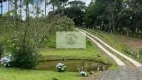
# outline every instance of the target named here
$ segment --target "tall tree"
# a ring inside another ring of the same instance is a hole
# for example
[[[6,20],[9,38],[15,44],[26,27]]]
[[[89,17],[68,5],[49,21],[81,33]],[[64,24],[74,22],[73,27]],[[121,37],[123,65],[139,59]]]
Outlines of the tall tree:
[[[59,2],[59,0],[50,0],[48,4],[52,4],[53,13],[54,11],[55,13],[55,6],[58,6]]]
[[[65,13],[64,14],[74,20],[75,24],[79,26],[83,24],[84,20],[84,11],[85,3],[82,1],[71,1],[68,3],[70,6],[71,7],[67,7],[65,10]]]
[[[45,0],[45,18],[47,14],[46,11],[47,13],[47,8],[48,0]]]

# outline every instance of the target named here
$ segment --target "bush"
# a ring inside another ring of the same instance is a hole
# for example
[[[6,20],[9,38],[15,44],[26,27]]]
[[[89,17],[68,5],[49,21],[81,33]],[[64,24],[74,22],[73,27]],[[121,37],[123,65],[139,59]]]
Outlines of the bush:
[[[36,66],[37,62],[37,53],[34,48],[28,45],[22,44],[24,45],[20,45],[18,51],[16,48],[13,52],[14,66],[19,68],[30,69],[34,68]]]
[[[87,45],[92,46],[92,45],[91,41],[87,40],[86,44],[87,42]]]
[[[134,54],[132,50],[126,48],[122,49],[122,50],[129,55],[133,55]]]
[[[3,53],[3,48],[1,42],[0,44],[0,59],[2,57]]]
[[[10,47],[9,47],[11,54],[12,52],[13,62],[13,67],[21,68],[26,69],[31,69],[35,67],[37,63],[37,57],[38,55],[36,49],[33,45],[31,45],[27,42],[23,42],[22,40],[16,39],[12,39],[10,42],[10,39],[8,43]]]

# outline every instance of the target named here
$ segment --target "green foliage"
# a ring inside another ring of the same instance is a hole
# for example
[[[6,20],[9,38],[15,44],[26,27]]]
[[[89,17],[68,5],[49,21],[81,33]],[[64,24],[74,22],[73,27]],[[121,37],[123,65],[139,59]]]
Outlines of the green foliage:
[[[75,24],[75,25],[80,26],[82,26],[84,22],[84,17],[85,13],[84,9],[85,11],[85,2],[81,1],[71,1],[67,3],[71,6],[69,7],[67,7],[64,12],[64,16],[65,15],[69,17],[74,20]]]
[[[142,55],[142,49],[140,49],[139,52],[140,55]]]
[[[125,48],[122,50],[129,55],[134,55],[133,51],[129,49]]]
[[[34,35],[34,32],[31,34],[27,36],[24,35],[24,29],[23,31],[21,30],[20,32],[15,30],[15,34],[13,36],[11,33],[11,37],[7,39],[5,43],[6,43],[5,47],[6,46],[5,50],[8,52],[12,53],[13,61],[13,67],[28,69],[30,69],[34,68],[37,63],[37,59],[38,55],[36,48],[37,50],[37,44],[36,44],[37,42],[34,36],[34,39],[32,35],[33,33]],[[22,29],[21,27],[18,28]],[[30,29],[27,30],[29,34],[29,32],[28,30]]]
[[[97,29],[97,25],[98,26],[102,27],[99,29],[104,30],[110,31],[109,30],[113,29],[114,25],[116,26],[117,18],[117,14],[121,9],[121,2],[123,1],[119,0],[96,0],[95,2],[90,4],[88,8],[86,8],[86,12],[85,17],[86,25],[90,27],[95,26],[96,26]]]
[[[86,9],[85,14],[85,18],[86,26],[88,27],[97,29],[109,32],[123,32],[128,35],[129,32],[133,33],[139,33],[140,30],[142,30],[142,28],[140,27],[142,23],[142,16],[141,18],[142,10],[142,4],[141,6],[142,2],[139,0],[124,0],[126,1],[122,0],[96,0],[96,1],[91,3]],[[137,32],[136,31],[137,29]]]
[[[65,16],[56,15],[52,20],[52,21],[49,25],[49,30],[48,30],[50,34],[55,34],[57,30],[58,31],[73,31],[73,30],[75,26],[73,21],[71,21],[73,20]]]
[[[40,47],[46,47],[46,46],[50,48],[55,48],[56,46],[56,32],[59,31],[73,31],[75,26],[75,25],[72,19],[69,18],[65,16],[56,15],[54,16],[49,16],[47,21],[46,19],[47,24],[43,24],[46,25],[47,25],[46,31],[47,30],[45,35],[46,36],[42,37],[40,44]]]
[[[3,47],[1,43],[0,44],[0,59],[2,57],[3,53]]]
[[[48,40],[47,39],[41,42],[41,47],[46,47],[46,46],[50,48],[55,48],[56,47],[56,41],[55,41],[56,40],[51,38],[50,40]],[[52,40],[51,39],[52,39]]]
[[[31,45],[24,43],[25,42],[18,43],[15,41],[13,41],[17,43],[13,43],[13,47],[11,49],[12,54],[14,63],[14,65],[13,63],[14,67],[22,68],[27,69],[31,69],[35,67],[37,63],[37,57],[38,55],[35,47]]]
[[[87,45],[92,46],[92,45],[91,41],[87,40],[86,44],[87,42]]]
[[[77,6],[73,6],[73,7],[66,8],[64,12],[64,14],[74,20],[75,24],[75,25],[79,26],[83,24],[84,20],[84,11],[81,10],[83,9]]]

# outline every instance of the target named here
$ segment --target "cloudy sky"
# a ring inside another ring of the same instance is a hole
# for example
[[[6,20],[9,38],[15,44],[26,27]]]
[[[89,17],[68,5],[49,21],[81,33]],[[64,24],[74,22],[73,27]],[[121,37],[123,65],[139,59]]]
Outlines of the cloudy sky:
[[[8,5],[7,7],[8,4],[9,3],[5,2],[3,4],[3,13],[6,13],[8,10]],[[91,1],[92,0],[90,0],[79,0],[85,2],[87,6]],[[47,13],[52,10],[52,7],[50,6],[48,6],[47,11]],[[41,4],[41,10],[45,11],[44,10],[44,2],[42,6]],[[24,9],[22,13],[25,14],[25,13]],[[75,1],[73,0],[68,0],[71,1]],[[1,14],[1,9],[0,12]],[[32,7],[31,5],[30,7]],[[23,16],[24,16],[24,15],[23,14]]]

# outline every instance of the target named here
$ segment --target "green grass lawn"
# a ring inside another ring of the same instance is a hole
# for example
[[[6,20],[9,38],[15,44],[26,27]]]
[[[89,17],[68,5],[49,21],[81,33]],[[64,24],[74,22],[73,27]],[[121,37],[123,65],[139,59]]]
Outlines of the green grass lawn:
[[[110,59],[109,59],[105,56],[101,54],[99,50],[93,46],[87,45],[86,49],[62,49],[48,48],[40,49],[40,53],[42,56],[41,60],[40,58],[41,62],[43,60],[62,60],[62,58],[69,59],[81,59],[94,60],[103,62],[107,63],[111,63]],[[98,56],[99,54],[99,58]]]
[[[52,78],[59,78],[59,80],[79,80],[78,74],[79,76],[79,74],[75,72],[66,72],[62,73],[51,71],[46,71],[32,70],[23,70],[8,68],[10,69],[6,68],[0,67],[0,80],[52,80]]]
[[[40,57],[40,61],[44,62],[42,61],[58,60],[62,60],[64,58],[70,60],[92,60],[107,64],[111,64],[112,66],[108,68],[111,69],[117,69],[117,64],[111,59],[105,55],[104,54],[97,46],[98,45],[95,45],[89,41],[89,43],[87,39],[87,44],[86,49],[63,49],[49,48],[45,48],[39,49],[39,52],[41,56]]]
[[[92,29],[84,29],[87,30],[89,32],[100,38],[101,39],[113,47],[119,50],[119,51],[122,51],[123,48],[127,46],[125,44],[122,44],[118,41],[120,37],[120,35],[111,34],[111,33],[103,32],[103,31],[92,30]],[[103,36],[101,36],[102,34]],[[93,33],[93,32],[95,32]],[[95,33],[95,34],[94,33]]]

